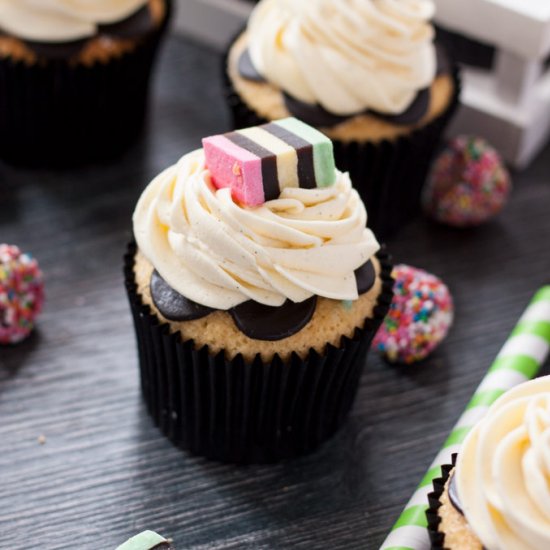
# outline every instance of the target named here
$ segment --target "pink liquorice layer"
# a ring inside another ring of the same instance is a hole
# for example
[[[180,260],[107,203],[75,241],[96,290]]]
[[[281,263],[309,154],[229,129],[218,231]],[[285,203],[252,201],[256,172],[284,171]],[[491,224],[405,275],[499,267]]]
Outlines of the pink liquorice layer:
[[[203,145],[205,153],[206,164],[211,174],[213,184],[216,188],[231,187],[233,195],[236,199],[250,206],[256,206],[262,204],[265,200],[263,187],[262,170],[262,162],[260,158],[232,142],[222,135],[203,138]]]

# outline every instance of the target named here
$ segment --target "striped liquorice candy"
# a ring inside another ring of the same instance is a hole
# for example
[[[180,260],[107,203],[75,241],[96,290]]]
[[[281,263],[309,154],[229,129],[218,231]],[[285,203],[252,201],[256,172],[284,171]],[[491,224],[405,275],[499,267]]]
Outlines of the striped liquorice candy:
[[[203,138],[203,144],[207,166],[215,188],[230,187],[235,199],[248,206],[258,206],[266,201],[278,198],[283,188],[290,187],[312,188],[329,186],[335,184],[335,168],[332,142],[317,130],[294,118],[287,118],[260,126],[239,130],[225,134]]]

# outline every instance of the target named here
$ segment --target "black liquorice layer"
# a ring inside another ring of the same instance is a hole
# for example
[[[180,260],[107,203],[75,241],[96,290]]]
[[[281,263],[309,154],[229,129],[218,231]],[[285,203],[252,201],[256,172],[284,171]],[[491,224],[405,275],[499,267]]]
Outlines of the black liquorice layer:
[[[193,341],[183,341],[179,332],[171,334],[169,325],[161,322],[142,301],[138,293],[133,270],[136,247],[133,243],[128,249],[124,264],[125,282],[137,336],[142,392],[149,412],[160,429],[174,444],[195,454],[226,462],[247,463],[267,463],[311,452],[334,434],[344,421],[353,403],[369,346],[389,308],[393,294],[392,267],[384,250],[377,255],[381,265],[382,290],[371,318],[366,319],[363,329],[356,329],[353,338],[342,337],[339,347],[328,344],[321,355],[312,349],[303,360],[294,352],[286,361],[276,355],[269,361],[263,361],[259,354],[251,361],[245,361],[240,354],[231,360],[226,359],[224,353],[211,354],[207,346],[197,349]]]

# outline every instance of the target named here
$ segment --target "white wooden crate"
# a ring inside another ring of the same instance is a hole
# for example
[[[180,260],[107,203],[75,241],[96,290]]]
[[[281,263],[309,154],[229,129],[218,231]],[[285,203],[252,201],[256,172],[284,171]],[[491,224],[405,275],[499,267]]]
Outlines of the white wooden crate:
[[[492,45],[496,48],[494,67],[491,71],[469,68],[463,70],[462,108],[449,129],[449,133],[472,133],[484,136],[496,147],[510,164],[518,168],[524,168],[547,142],[550,131],[550,73],[544,70],[544,62],[550,53],[550,2],[545,0],[435,0],[437,7],[436,22],[450,30]]]

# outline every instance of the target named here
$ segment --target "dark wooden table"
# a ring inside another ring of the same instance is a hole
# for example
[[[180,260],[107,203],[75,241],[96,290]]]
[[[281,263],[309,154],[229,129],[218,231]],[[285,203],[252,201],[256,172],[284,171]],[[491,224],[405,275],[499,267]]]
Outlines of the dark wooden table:
[[[146,413],[139,394],[135,342],[121,277],[121,257],[130,235],[132,210],[141,191],[154,175],[200,143],[200,137],[225,130],[229,121],[219,94],[219,56],[180,40],[168,41],[158,68],[147,135],[116,164],[63,173],[14,169],[0,164],[0,241],[17,244],[38,256],[47,279],[47,304],[35,334],[20,347],[0,348],[0,549],[113,549],[132,534],[149,527],[175,539],[178,548],[286,548],[377,549],[536,288],[550,280],[550,148],[524,174],[514,176],[516,187],[509,207],[495,222],[471,231],[450,230],[419,219],[389,245],[396,259],[437,273],[449,284],[456,302],[456,322],[445,344],[424,364],[396,370],[371,355],[350,420],[337,436],[312,456],[269,467],[237,467],[209,462],[183,454],[160,435]]]

